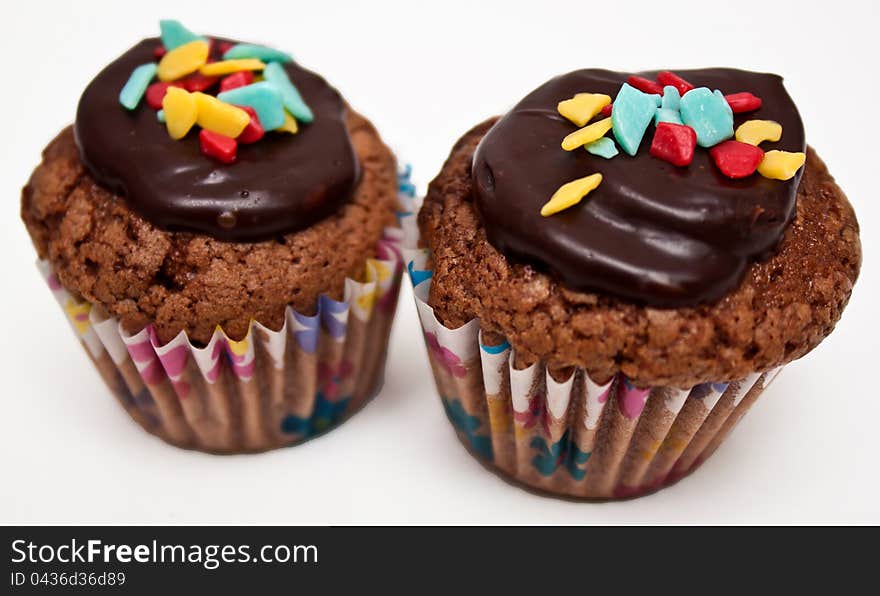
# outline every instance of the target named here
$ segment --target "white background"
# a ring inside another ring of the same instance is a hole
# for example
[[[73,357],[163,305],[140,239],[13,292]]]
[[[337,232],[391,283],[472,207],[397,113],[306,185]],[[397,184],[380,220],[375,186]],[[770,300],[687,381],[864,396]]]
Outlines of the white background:
[[[876,387],[878,275],[877,256],[880,87],[877,79],[879,12],[873,2],[619,2],[475,2],[277,2],[260,7],[255,2],[160,2],[28,2],[3,7],[0,178],[2,186],[3,313],[0,358],[4,382],[0,413],[0,522],[508,523],[880,522],[878,447],[880,400]],[[808,136],[854,204],[861,224],[865,264],[848,310],[833,335],[805,359],[788,367],[727,442],[695,475],[655,495],[633,501],[598,505],[572,503],[535,496],[507,485],[470,458],[456,440],[434,392],[409,288],[402,293],[384,391],[365,410],[334,432],[302,446],[256,456],[216,457],[170,448],[139,429],[116,404],[94,370],[34,268],[34,252],[18,214],[20,191],[46,142],[73,118],[79,93],[97,71],[140,38],[157,34],[159,17],[178,18],[196,31],[264,42],[291,51],[304,64],[324,74],[413,163],[420,189],[435,175],[453,142],[473,124],[500,112],[548,77],[582,67],[606,67],[619,70],[728,66],[781,73],[802,114]]]

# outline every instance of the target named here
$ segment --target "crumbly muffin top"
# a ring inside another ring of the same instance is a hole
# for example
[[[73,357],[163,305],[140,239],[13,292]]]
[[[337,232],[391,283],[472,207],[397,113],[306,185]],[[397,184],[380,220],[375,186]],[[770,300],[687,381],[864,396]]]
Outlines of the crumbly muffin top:
[[[49,260],[64,287],[119,318],[125,329],[133,334],[152,322],[161,342],[167,342],[183,329],[194,342],[207,343],[218,324],[236,340],[246,335],[251,318],[275,329],[281,328],[286,305],[304,313],[312,311],[321,292],[341,300],[345,277],[360,278],[386,226],[393,225],[396,202],[396,164],[393,156],[368,120],[349,110],[345,123],[361,169],[360,180],[349,200],[327,217],[305,229],[259,242],[223,242],[202,234],[161,230],[132,210],[122,198],[98,184],[86,170],[78,154],[71,127],[61,132],[44,151],[42,163],[37,167],[22,193],[21,214],[40,258]]]
[[[552,276],[526,264],[510,261],[487,240],[485,227],[474,204],[472,165],[476,146],[494,123],[494,119],[479,125],[460,138],[438,176],[430,185],[419,219],[423,242],[431,249],[434,269],[429,302],[441,322],[455,328],[476,316],[490,339],[505,337],[517,351],[519,366],[543,359],[552,368],[583,367],[595,381],[604,381],[620,370],[640,386],[661,385],[688,387],[701,382],[731,380],[789,362],[806,354],[831,332],[849,298],[862,261],[857,219],[848,201],[815,152],[808,148],[805,168],[797,191],[796,211],[774,255],[749,267],[737,288],[713,303],[687,307],[663,308],[644,306],[605,294],[570,290]]]

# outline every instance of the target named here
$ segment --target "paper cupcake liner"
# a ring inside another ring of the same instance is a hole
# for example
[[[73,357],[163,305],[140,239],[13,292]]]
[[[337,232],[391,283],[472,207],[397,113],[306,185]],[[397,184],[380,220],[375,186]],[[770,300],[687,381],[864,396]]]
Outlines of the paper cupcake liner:
[[[781,367],[731,382],[705,383],[686,389],[659,386],[646,388],[635,387],[622,373],[603,384],[595,383],[582,368],[553,374],[543,361],[517,369],[515,354],[509,343],[485,343],[477,318],[453,330],[440,323],[428,302],[431,279],[428,250],[417,248],[418,231],[414,216],[401,221],[405,234],[404,253],[434,378],[445,410],[461,441],[475,457],[509,479],[546,493],[584,499],[605,499],[633,497],[660,489],[694,470],[714,451],[779,372]],[[409,212],[418,212],[412,203]]]
[[[60,283],[46,260],[37,265],[100,374],[129,415],[149,432],[176,446],[218,453],[256,452],[299,443],[334,427],[364,405],[381,388],[387,347],[403,270],[401,247],[403,233],[399,227],[386,228],[373,257],[367,261],[364,283],[347,277],[342,302],[321,294],[313,316],[287,308],[281,330],[275,331],[254,320],[242,341],[231,340],[219,326],[206,346],[193,345],[184,331],[162,346],[151,325],[134,334],[127,333],[116,319],[105,314],[101,308],[75,298]],[[398,176],[401,203],[414,195],[409,167]]]

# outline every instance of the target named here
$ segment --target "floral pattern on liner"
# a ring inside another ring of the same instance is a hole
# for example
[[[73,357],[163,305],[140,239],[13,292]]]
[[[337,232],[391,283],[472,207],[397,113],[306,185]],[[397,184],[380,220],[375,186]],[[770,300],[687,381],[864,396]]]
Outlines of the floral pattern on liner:
[[[183,332],[162,346],[150,325],[135,334],[127,334],[115,318],[105,316],[88,302],[78,301],[63,288],[45,260],[37,265],[102,377],[131,417],[146,430],[175,445],[212,452],[227,453],[260,451],[295,444],[329,429],[360,408],[381,386],[388,340],[403,270],[401,246],[403,233],[400,227],[387,228],[376,249],[376,257],[367,261],[364,283],[346,278],[343,301],[320,295],[315,315],[304,315],[288,307],[282,329],[274,331],[253,320],[247,335],[238,342],[228,337],[219,326],[206,346],[193,345]],[[414,194],[407,169],[398,178],[402,206]]]
[[[694,470],[714,451],[781,369],[755,373],[731,382],[706,383],[687,389],[667,387],[636,387],[622,373],[600,385],[579,368],[560,382],[539,362],[522,370],[514,367],[515,357],[511,344],[486,345],[476,319],[454,330],[440,324],[427,302],[431,280],[428,251],[417,248],[418,231],[413,214],[400,221],[404,232],[404,253],[433,374],[448,416],[469,450],[504,475],[531,487],[563,496],[603,499],[633,497],[660,489]],[[486,450],[474,448],[474,432],[480,441],[488,434]],[[407,213],[418,213],[414,198]]]

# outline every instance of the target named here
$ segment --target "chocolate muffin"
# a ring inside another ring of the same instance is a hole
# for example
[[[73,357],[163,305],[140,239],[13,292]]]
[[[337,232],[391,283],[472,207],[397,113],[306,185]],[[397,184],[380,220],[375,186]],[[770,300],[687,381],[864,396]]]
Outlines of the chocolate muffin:
[[[395,158],[368,120],[353,111],[326,81],[273,48],[197,36],[175,21],[162,21],[162,39],[144,39],[103,70],[82,93],[75,123],[52,140],[22,194],[21,214],[37,250],[44,273],[100,372],[126,409],[147,430],[176,445],[215,452],[258,451],[299,442],[333,426],[366,402],[379,389],[401,270],[395,217],[398,189]]]
[[[625,498],[656,490],[693,470],[712,452],[785,364],[806,354],[833,330],[850,296],[861,262],[858,224],[850,204],[813,149],[807,147],[800,117],[779,76],[726,69],[630,74],[596,70],[580,70],[550,80],[523,99],[509,113],[476,126],[460,139],[428,191],[418,218],[423,251],[413,253],[410,265],[435,378],[447,412],[464,444],[493,469],[529,487],[576,498]]]

